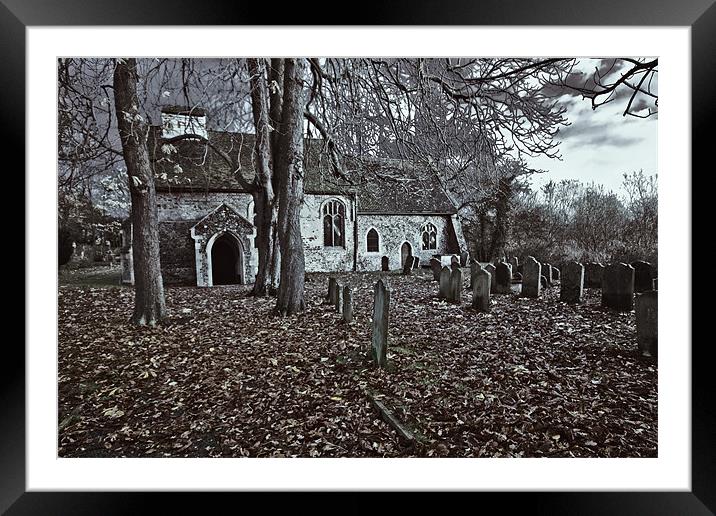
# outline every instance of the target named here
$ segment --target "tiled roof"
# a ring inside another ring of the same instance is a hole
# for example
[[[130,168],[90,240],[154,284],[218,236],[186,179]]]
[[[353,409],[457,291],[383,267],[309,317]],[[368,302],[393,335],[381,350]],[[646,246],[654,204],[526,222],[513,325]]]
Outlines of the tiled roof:
[[[357,196],[359,213],[435,213],[454,214],[456,210],[444,191],[435,173],[398,160],[345,158],[344,165],[352,182],[336,177],[331,170],[330,157],[321,140],[307,138],[305,142],[304,173],[304,189],[306,193],[321,194],[345,194]],[[163,143],[159,127],[152,127],[149,140],[150,158],[154,166],[156,184],[158,191],[244,191],[231,166],[216,152],[200,140],[180,140],[168,146]],[[240,158],[240,174],[248,183],[253,180],[253,134],[208,131],[209,141],[234,159]]]

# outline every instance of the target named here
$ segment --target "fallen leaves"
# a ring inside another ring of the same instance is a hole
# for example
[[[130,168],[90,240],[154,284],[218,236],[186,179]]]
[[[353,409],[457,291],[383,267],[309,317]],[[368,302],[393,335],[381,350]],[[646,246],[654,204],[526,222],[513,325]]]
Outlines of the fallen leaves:
[[[344,274],[340,280],[353,286],[355,322],[346,325],[324,299],[328,275],[315,275],[306,285],[307,311],[291,318],[271,317],[274,300],[247,297],[249,287],[167,288],[168,321],[156,328],[135,328],[128,324],[134,294],[130,288],[82,286],[79,278],[59,290],[59,456],[302,457],[377,456],[527,457],[655,457],[657,453],[657,368],[637,354],[634,313],[621,314],[601,309],[598,291],[587,290],[585,304],[569,305],[559,302],[558,288],[548,288],[541,299],[529,300],[510,295],[494,295],[491,314],[474,312],[468,305],[471,295],[466,289],[461,307],[436,300],[437,285],[424,270],[409,276],[389,274],[392,289],[388,371],[375,369],[368,358],[373,288],[378,274]],[[424,446],[407,448],[366,399],[366,389],[376,394],[406,427],[424,437]]]

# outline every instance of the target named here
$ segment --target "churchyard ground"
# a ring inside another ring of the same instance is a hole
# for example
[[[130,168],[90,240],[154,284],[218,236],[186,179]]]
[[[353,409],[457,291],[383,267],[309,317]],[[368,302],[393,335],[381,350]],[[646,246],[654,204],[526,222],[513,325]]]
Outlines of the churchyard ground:
[[[168,320],[154,329],[129,325],[134,292],[130,287],[116,286],[117,270],[109,268],[59,276],[58,416],[60,457],[657,457],[657,360],[642,357],[637,349],[634,311],[618,312],[600,307],[600,289],[586,288],[582,304],[560,303],[559,286],[550,286],[536,299],[521,298],[516,294],[492,294],[489,314],[471,309],[471,290],[464,288],[460,306],[437,299],[438,286],[430,271],[331,274],[352,287],[354,321],[348,325],[325,300],[329,274],[307,274],[305,312],[287,319],[270,315],[276,300],[248,297],[250,286],[167,287]],[[375,282],[384,275],[391,289],[388,368],[378,370],[370,358],[371,320]],[[416,439],[410,443],[386,422],[370,399],[379,400]]]

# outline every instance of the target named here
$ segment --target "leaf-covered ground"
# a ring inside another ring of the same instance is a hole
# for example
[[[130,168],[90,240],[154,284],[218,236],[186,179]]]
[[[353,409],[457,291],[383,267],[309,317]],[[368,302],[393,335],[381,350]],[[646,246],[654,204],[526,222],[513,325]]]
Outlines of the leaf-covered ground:
[[[334,457],[345,456],[378,457],[427,456],[472,457],[651,457],[657,456],[657,363],[641,358],[637,352],[634,313],[621,314],[599,307],[599,290],[586,290],[586,303],[572,306],[559,302],[559,287],[550,287],[541,299],[523,299],[515,295],[494,295],[491,314],[479,313],[470,308],[471,293],[466,289],[460,307],[436,299],[437,287],[428,270],[407,277],[392,272],[387,278],[392,290],[388,371],[375,369],[368,358],[373,289],[378,273],[342,274],[340,280],[353,285],[355,321],[348,326],[323,299],[327,289],[327,274],[309,275],[306,285],[307,311],[292,318],[271,317],[274,300],[248,298],[249,287],[167,288],[168,321],[158,328],[132,328],[128,323],[134,294],[130,288],[81,284],[77,277],[59,289],[59,457]],[[415,447],[406,446],[368,400],[367,391],[379,398],[421,439]]]

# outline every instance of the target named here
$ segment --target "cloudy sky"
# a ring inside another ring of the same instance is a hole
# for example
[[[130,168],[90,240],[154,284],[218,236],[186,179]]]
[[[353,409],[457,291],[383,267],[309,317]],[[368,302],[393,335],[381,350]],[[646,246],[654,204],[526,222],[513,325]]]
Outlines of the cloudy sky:
[[[559,136],[562,161],[546,158],[532,158],[527,161],[534,168],[548,170],[546,174],[533,175],[532,184],[538,186],[550,180],[573,179],[604,184],[607,188],[617,191],[621,189],[622,173],[641,170],[650,175],[657,173],[657,134],[658,116],[653,115],[645,119],[622,115],[629,99],[626,89],[612,102],[592,110],[590,100],[571,95],[563,95],[559,100],[567,109],[566,116],[571,124],[561,129]],[[579,67],[586,73],[591,73],[599,62],[595,60],[582,60]],[[647,106],[643,99],[636,99],[636,106]]]

